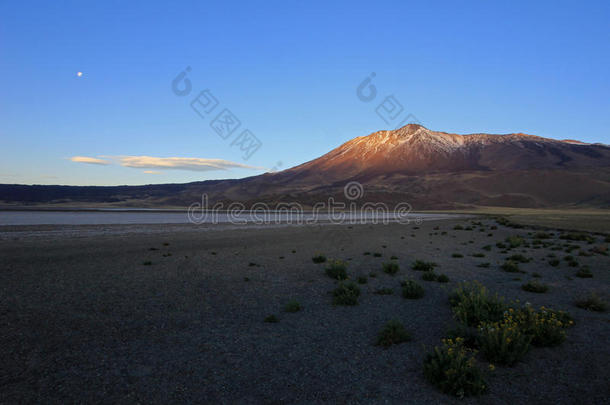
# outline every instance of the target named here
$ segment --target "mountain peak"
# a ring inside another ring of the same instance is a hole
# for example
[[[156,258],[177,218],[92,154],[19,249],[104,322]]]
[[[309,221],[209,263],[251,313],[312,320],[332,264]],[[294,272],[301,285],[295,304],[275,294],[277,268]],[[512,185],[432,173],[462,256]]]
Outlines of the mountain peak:
[[[323,173],[326,180],[353,178],[398,174],[403,175],[414,175],[444,172],[480,171],[538,169],[560,169],[570,167],[598,167],[608,165],[610,153],[592,145],[577,144],[573,140],[568,142],[519,133],[500,135],[480,133],[462,135],[430,130],[420,124],[408,124],[395,130],[384,130],[352,139],[319,158],[287,170],[287,172],[305,174],[313,172]]]
[[[411,132],[416,131],[420,129],[428,130],[427,128],[420,124],[410,123],[400,128],[395,129],[394,131],[403,132]]]

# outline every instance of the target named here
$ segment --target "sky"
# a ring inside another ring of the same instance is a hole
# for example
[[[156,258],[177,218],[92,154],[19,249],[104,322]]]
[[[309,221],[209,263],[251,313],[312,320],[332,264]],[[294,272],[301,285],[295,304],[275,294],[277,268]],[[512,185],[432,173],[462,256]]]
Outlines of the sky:
[[[610,144],[610,1],[434,1],[301,2],[291,1],[190,1],[14,1],[0,1],[0,183],[90,185],[174,183],[249,176],[289,168],[320,156],[352,138],[414,121],[430,129],[455,133],[525,133],[558,139],[573,139]]]

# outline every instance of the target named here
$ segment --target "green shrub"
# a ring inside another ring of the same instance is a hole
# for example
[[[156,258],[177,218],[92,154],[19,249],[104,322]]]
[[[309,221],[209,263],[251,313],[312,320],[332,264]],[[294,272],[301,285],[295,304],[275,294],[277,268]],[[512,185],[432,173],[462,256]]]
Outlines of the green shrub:
[[[359,278],[358,276],[357,282],[360,284],[366,284],[368,280],[366,276],[360,276]]]
[[[368,256],[366,255],[371,255],[371,253],[367,251],[366,253],[365,251],[363,255]]]
[[[490,263],[488,262],[484,262],[486,263],[481,263],[476,266],[482,268],[486,268],[490,267]]]
[[[511,307],[510,313],[514,315],[522,332],[532,337],[531,345],[545,347],[558,345],[564,341],[566,337],[565,329],[574,324],[568,314],[562,311],[554,311],[545,307],[541,307],[539,312],[534,311],[530,305],[527,305],[515,312]]]
[[[505,241],[509,246],[511,248],[516,248],[524,244],[524,240],[523,238],[519,236],[514,235],[506,238]]]
[[[595,238],[584,233],[572,232],[568,233],[560,234],[559,238],[563,240],[578,241],[594,242]]]
[[[395,275],[399,270],[399,266],[398,263],[394,262],[390,262],[386,263],[383,263],[382,266],[384,272],[391,275]]]
[[[522,285],[522,289],[525,291],[537,293],[544,293],[548,291],[548,286],[540,283],[534,280]]]
[[[505,249],[507,247],[504,243],[500,242],[498,242],[497,244],[496,242],[496,247],[497,247],[501,249]]]
[[[452,256],[452,258],[463,258],[463,254],[457,253],[453,253]]]
[[[472,256],[474,257],[481,258],[485,257],[485,254],[481,253],[474,253]]]
[[[482,284],[476,282],[470,283],[461,283],[453,292],[450,296],[450,302],[456,319],[468,326],[476,326],[483,322],[493,322],[500,321],[503,317],[503,313],[507,309],[503,299],[496,294],[492,296]]]
[[[380,346],[387,347],[391,346],[391,345],[403,343],[412,340],[410,335],[402,324],[397,320],[392,320],[387,322],[383,329],[379,332],[376,344]]]
[[[464,227],[461,225],[455,225],[453,228],[453,230],[464,230]]]
[[[463,339],[459,338],[454,340],[450,339],[444,339],[442,346],[438,346],[434,348],[433,352],[427,354],[424,361],[424,375],[427,380],[443,392],[449,394],[462,398],[462,397],[482,394],[487,388],[487,384],[484,379],[482,371],[477,367],[474,355],[477,353],[463,346]]]
[[[393,293],[393,289],[389,288],[380,288],[376,290],[375,289],[374,293],[380,295],[392,295]]]
[[[533,235],[534,240],[535,239],[547,239],[551,238],[551,235],[547,233],[543,232],[538,232]]]
[[[575,301],[575,305],[580,308],[592,311],[601,312],[605,312],[607,308],[607,303],[595,293],[592,293],[588,296]]]
[[[561,262],[557,259],[552,259],[548,261],[549,265],[554,266],[552,267],[557,267],[560,263]]]
[[[315,263],[323,263],[327,261],[326,256],[322,254],[315,255],[317,256],[312,257],[312,261]]]
[[[150,261],[144,261],[142,264],[146,266],[148,266],[152,265],[152,262]]]
[[[478,329],[474,327],[469,327],[463,324],[459,323],[454,327],[447,330],[445,336],[449,339],[453,339],[462,338],[464,346],[473,349],[477,349],[479,346],[479,338]]]
[[[529,349],[532,336],[525,334],[510,310],[504,316],[502,320],[497,322],[482,322],[479,328],[480,336],[479,340],[482,354],[491,362],[495,362],[508,365],[512,365],[518,361],[526,354]]]
[[[292,312],[290,313],[297,312],[301,309],[301,306],[299,302],[295,300],[291,300],[285,305],[284,310],[287,312]]]
[[[271,323],[275,323],[279,322],[279,319],[274,315],[270,315],[266,317],[265,316],[264,322]]]
[[[437,275],[432,271],[427,271],[422,273],[422,280],[427,281],[436,281]]]
[[[491,251],[492,247],[491,245],[486,245],[481,248],[486,251]]]
[[[575,275],[578,277],[583,278],[591,278],[594,276],[593,275],[589,267],[587,266],[582,266],[577,272]]]
[[[515,272],[520,272],[520,270],[517,263],[509,260],[502,264],[501,269],[507,272],[508,272],[517,273]]]
[[[343,261],[339,260],[330,260],[326,267],[325,271],[328,276],[334,279],[343,280],[347,279],[347,263]]]
[[[393,254],[390,258],[390,260],[398,260],[398,257],[394,255]]]
[[[449,277],[443,274],[436,276],[436,281],[441,283],[445,283],[449,282]]]
[[[419,260],[416,260],[411,266],[413,270],[420,271],[431,271],[438,265],[435,263],[431,262],[427,262]]]
[[[515,254],[510,256],[506,259],[508,260],[521,263],[527,263],[531,261],[531,259],[524,256],[524,255],[519,254]]]
[[[372,255],[375,257],[381,257],[382,255],[381,253],[377,252]]]
[[[409,299],[418,299],[424,296],[425,292],[423,287],[416,282],[412,280],[405,280],[401,283],[402,289],[402,297]]]
[[[352,282],[347,283],[341,283],[337,288],[333,290],[333,303],[336,305],[358,305],[358,298],[360,294],[360,290],[358,286]]]

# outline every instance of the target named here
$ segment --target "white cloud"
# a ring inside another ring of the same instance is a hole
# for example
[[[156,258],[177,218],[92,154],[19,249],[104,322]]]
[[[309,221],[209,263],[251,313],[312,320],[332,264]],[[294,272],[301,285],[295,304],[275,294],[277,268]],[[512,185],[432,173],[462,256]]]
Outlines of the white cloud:
[[[106,165],[110,164],[110,162],[106,160],[96,158],[80,156],[75,156],[69,159],[74,162],[91,164],[102,165]]]
[[[196,171],[228,170],[234,168],[263,170],[264,168],[229,161],[221,159],[174,157],[129,156],[100,156],[108,160],[90,157],[76,156],[69,159],[75,162],[104,165],[108,165],[113,161],[124,167],[151,169],[166,169]],[[152,174],[160,174],[160,172],[153,170],[147,170],[143,173]]]
[[[195,158],[173,157],[162,158],[158,157],[142,156],[118,156],[114,159],[118,160],[119,164],[125,167],[155,169],[173,169],[195,171],[226,170],[233,168],[262,169],[261,168],[220,159]]]

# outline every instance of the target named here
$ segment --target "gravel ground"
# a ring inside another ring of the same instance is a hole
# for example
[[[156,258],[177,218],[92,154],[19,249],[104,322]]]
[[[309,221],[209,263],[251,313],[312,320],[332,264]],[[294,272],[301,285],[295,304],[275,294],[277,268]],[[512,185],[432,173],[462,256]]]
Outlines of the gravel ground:
[[[398,225],[312,226],[238,229],[173,225],[166,233],[159,227],[138,227],[139,231],[114,232],[51,232],[38,236],[30,229],[0,229],[0,403],[135,403],[463,403],[605,403],[610,396],[609,359],[610,316],[576,308],[572,302],[589,290],[609,298],[610,258],[602,255],[578,256],[578,248],[571,253],[582,264],[589,265],[595,277],[588,279],[573,278],[576,269],[563,262],[555,268],[545,262],[549,252],[561,258],[569,253],[547,249],[520,248],[503,255],[495,244],[511,235],[527,235],[528,230],[502,227],[490,231],[493,221],[483,219],[484,231],[452,230],[455,224],[469,225],[471,220],[461,219]],[[569,311],[577,322],[562,345],[554,348],[535,348],[515,367],[498,367],[489,377],[489,392],[477,398],[459,400],[440,393],[423,378],[422,363],[426,351],[438,344],[453,320],[446,296],[459,281],[476,279],[507,298]],[[348,272],[352,278],[374,272],[378,275],[363,285],[359,305],[352,307],[333,306],[330,292],[337,283],[324,275],[324,264],[314,264],[311,259],[317,252],[349,261]],[[373,345],[378,332],[389,319],[399,319],[412,334],[412,341],[384,349]],[[408,269],[415,258],[438,262],[437,273],[449,275],[448,284],[420,281],[421,273]],[[421,300],[404,300],[400,295],[399,281],[407,276],[418,279],[427,292]],[[535,259],[520,266],[529,274],[507,273],[498,268],[506,255],[522,253]],[[527,293],[520,288],[536,271],[550,288],[546,294]],[[401,269],[395,277],[383,273],[380,265],[396,254]],[[293,298],[302,304],[301,312],[284,313],[283,306]],[[604,242],[598,235],[596,243],[553,241],[580,245],[584,251]],[[394,288],[394,295],[372,294],[379,287]],[[262,322],[270,313],[279,317],[279,323]],[[480,262],[491,262],[490,268],[475,267]],[[484,258],[471,257],[472,253],[486,253]],[[487,244],[494,245],[490,252],[481,249]],[[462,253],[464,258],[452,258],[452,253]],[[362,254],[380,252],[382,257]]]

